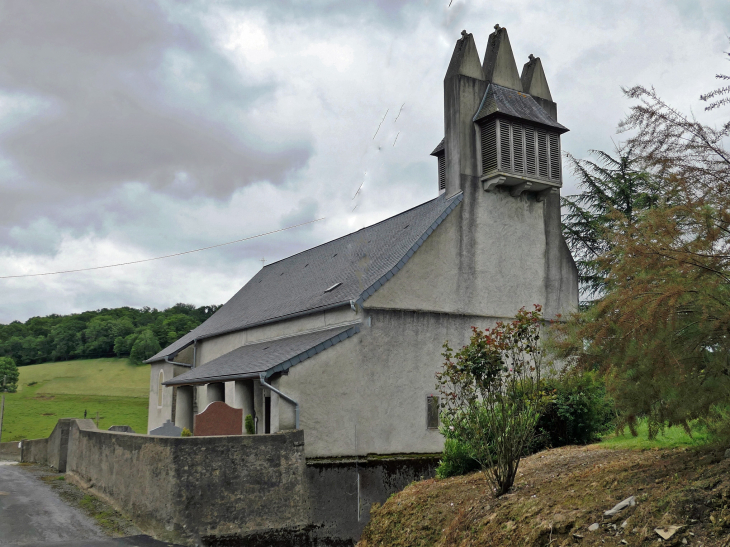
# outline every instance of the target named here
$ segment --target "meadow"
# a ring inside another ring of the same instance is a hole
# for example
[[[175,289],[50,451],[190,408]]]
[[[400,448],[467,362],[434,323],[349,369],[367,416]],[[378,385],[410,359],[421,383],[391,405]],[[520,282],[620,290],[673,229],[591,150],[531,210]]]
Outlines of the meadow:
[[[96,419],[98,411],[100,429],[107,429],[112,425],[129,425],[137,432],[146,434],[150,369],[149,365],[134,366],[126,358],[107,358],[49,363],[19,367],[20,375],[17,393],[6,394],[2,442],[47,437],[52,431],[59,418],[83,418],[86,411],[88,418]]]

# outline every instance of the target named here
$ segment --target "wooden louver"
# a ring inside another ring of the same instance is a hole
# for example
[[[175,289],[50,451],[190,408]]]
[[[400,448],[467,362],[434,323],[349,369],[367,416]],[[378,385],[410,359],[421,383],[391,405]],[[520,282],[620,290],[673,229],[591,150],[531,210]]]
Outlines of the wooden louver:
[[[438,178],[439,192],[445,191],[446,185],[446,170],[445,153],[442,153],[437,156],[438,162]]]
[[[482,175],[488,175],[494,172],[505,172],[555,182],[561,182],[560,140],[558,133],[523,124],[500,119],[492,119],[480,125],[482,165]]]

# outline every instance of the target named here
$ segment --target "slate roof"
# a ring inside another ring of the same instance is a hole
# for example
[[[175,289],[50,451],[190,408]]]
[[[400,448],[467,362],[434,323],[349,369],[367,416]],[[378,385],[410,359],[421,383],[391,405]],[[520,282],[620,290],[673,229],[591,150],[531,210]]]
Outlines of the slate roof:
[[[361,304],[400,269],[446,216],[461,202],[463,195],[459,194],[447,198],[443,195],[400,214],[345,236],[265,266],[217,312],[202,324],[146,361],[153,362],[172,357],[195,340],[206,338],[300,315],[341,306],[356,301]],[[337,288],[327,291],[338,283]]]
[[[297,335],[277,340],[242,346],[199,367],[190,370],[163,383],[167,386],[199,384],[214,381],[227,381],[258,376],[262,373],[266,373],[267,377],[277,372],[281,372],[350,337],[359,332],[360,324],[349,326],[341,326],[311,333]]]
[[[445,138],[443,138],[437,146],[431,153],[430,155],[435,156],[439,155],[440,153],[444,151],[445,145]]]
[[[475,122],[493,115],[500,114],[532,122],[558,130],[559,134],[569,131],[566,127],[553,120],[537,102],[530,95],[511,89],[490,83],[477,112],[473,119]]]

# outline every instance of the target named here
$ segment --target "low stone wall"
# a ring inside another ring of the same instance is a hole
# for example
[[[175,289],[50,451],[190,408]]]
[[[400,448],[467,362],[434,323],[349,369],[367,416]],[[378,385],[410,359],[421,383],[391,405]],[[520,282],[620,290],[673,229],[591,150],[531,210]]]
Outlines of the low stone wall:
[[[35,439],[33,440],[23,440],[21,444],[21,462],[29,462],[38,463],[44,465],[48,465],[48,439]]]
[[[17,440],[13,442],[4,442],[0,443],[0,460],[20,461],[21,453],[21,449],[20,444]]]
[[[381,503],[413,481],[433,476],[438,458],[419,456],[381,458],[304,460],[304,431],[292,431],[267,435],[250,435],[195,437],[167,437],[98,430],[92,420],[60,420],[49,438],[22,441],[21,461],[41,463],[65,470],[67,479],[101,497],[127,515],[141,528],[163,539],[198,545],[297,546],[351,546],[356,542],[368,520],[371,503]]]
[[[67,467],[67,473],[112,502],[144,528],[163,536],[187,538],[197,541],[202,537],[237,535],[264,529],[289,529],[304,526],[307,522],[303,431],[270,435],[172,438],[101,431],[78,420],[71,427]]]

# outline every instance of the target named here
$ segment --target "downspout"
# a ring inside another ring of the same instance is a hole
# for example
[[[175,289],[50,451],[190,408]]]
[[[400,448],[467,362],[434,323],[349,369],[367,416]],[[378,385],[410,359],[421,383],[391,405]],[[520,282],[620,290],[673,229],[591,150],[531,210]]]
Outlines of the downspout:
[[[293,399],[269,384],[265,380],[266,376],[265,373],[260,373],[260,381],[261,385],[273,391],[291,403],[295,406],[295,428],[298,430],[300,427],[300,410],[299,403]]]

